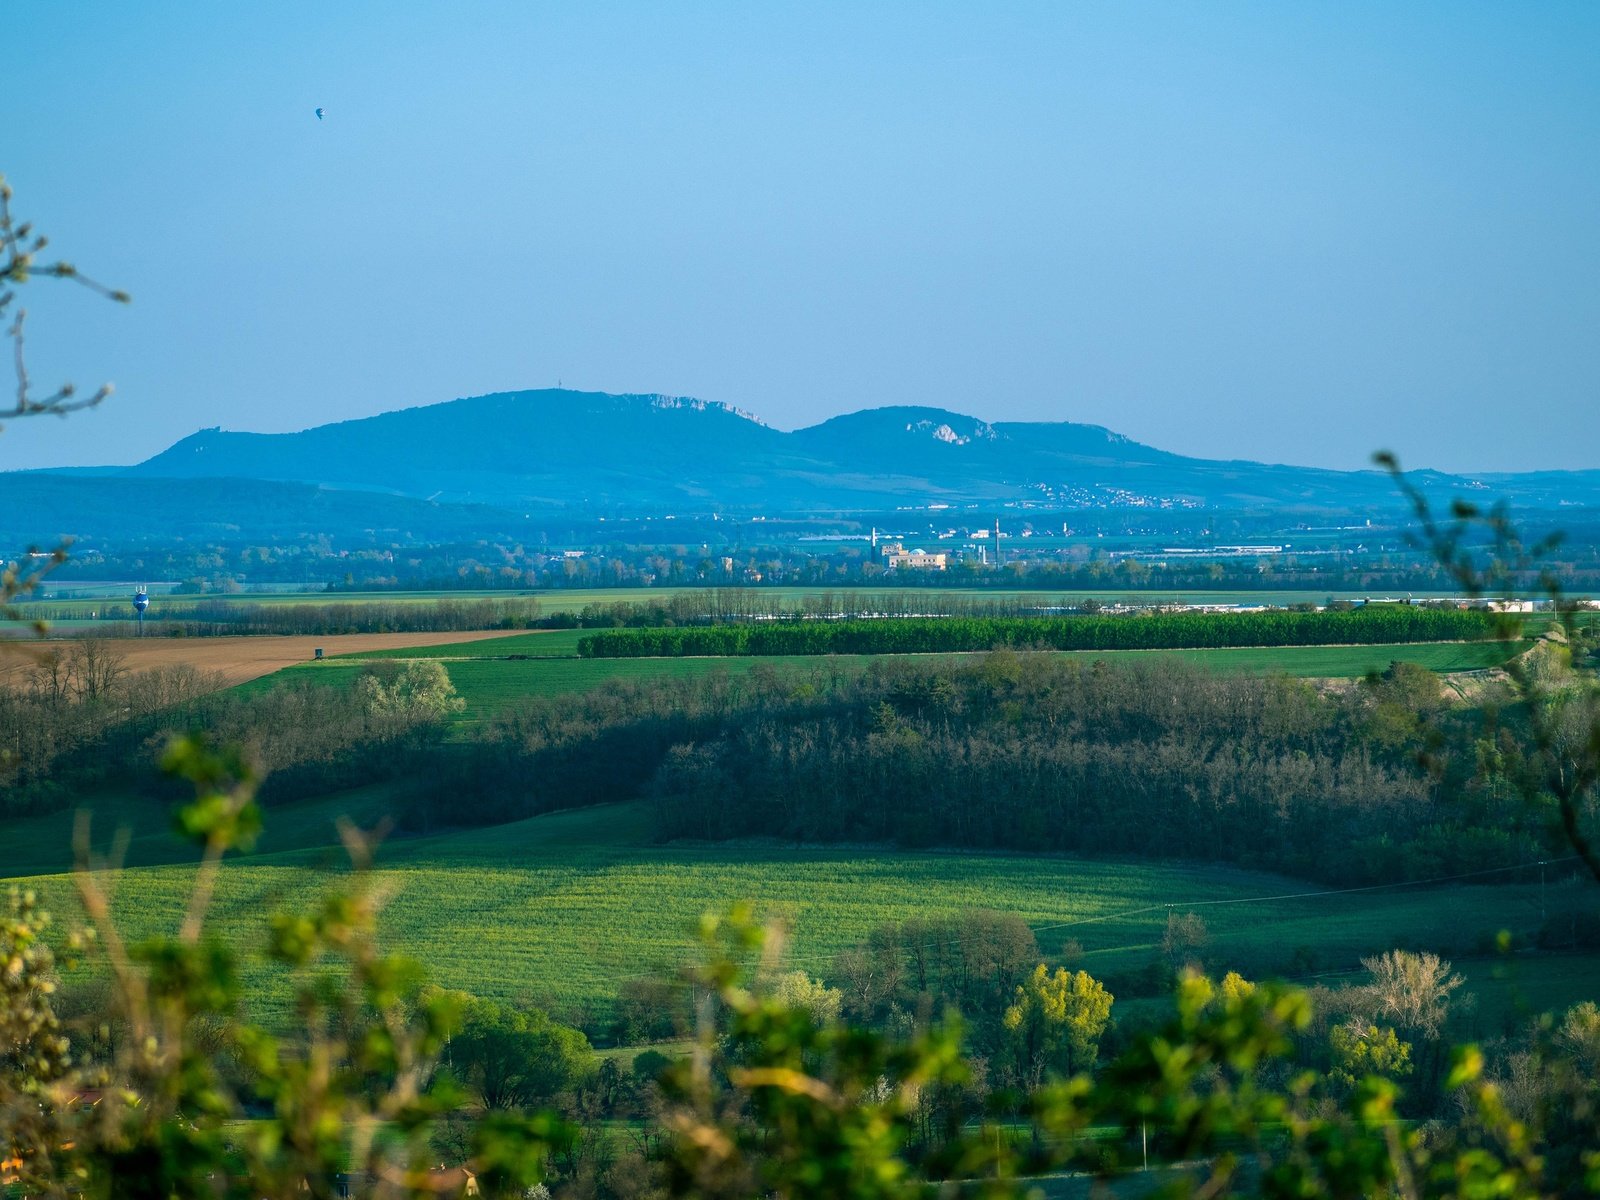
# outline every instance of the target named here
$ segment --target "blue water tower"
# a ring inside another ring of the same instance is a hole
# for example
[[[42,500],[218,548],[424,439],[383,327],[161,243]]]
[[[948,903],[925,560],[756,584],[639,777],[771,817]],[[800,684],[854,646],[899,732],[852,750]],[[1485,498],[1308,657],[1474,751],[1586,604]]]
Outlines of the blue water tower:
[[[146,588],[141,585],[134,596],[132,602],[137,614],[139,623],[139,636],[143,637],[144,617],[149,604],[149,598]]]

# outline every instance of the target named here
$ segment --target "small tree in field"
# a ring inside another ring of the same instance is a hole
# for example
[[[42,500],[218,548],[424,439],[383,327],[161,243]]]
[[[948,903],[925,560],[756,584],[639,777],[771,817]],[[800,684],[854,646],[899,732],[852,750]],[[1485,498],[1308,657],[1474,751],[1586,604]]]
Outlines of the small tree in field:
[[[808,1012],[819,1025],[838,1020],[842,1006],[843,994],[840,988],[831,988],[812,978],[804,971],[794,971],[780,975],[773,989],[774,998],[788,1007]]]
[[[436,660],[411,660],[389,679],[376,672],[364,673],[356,684],[369,712],[375,717],[404,726],[441,721],[463,710],[466,702],[459,697],[444,665]]]
[[[1209,932],[1203,918],[1192,912],[1181,914],[1169,912],[1162,939],[1162,950],[1170,965],[1175,969],[1190,964],[1209,941]]]
[[[460,1025],[445,1047],[445,1059],[457,1077],[487,1110],[521,1110],[546,1104],[591,1076],[598,1065],[583,1033],[557,1024],[540,1011],[519,1011],[486,1000],[465,999]]]

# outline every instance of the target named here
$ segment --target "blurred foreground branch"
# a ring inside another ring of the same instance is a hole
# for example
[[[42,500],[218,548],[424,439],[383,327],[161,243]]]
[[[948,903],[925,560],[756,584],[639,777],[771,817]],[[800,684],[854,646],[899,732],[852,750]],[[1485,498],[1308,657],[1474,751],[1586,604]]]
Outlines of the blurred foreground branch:
[[[1563,540],[1559,530],[1531,544],[1524,540],[1503,500],[1486,508],[1461,499],[1452,501],[1448,518],[1436,514],[1426,495],[1405,476],[1395,455],[1383,451],[1374,460],[1390,473],[1417,518],[1419,532],[1410,536],[1411,543],[1432,554],[1468,598],[1486,603],[1496,614],[1495,635],[1503,641],[1521,640],[1528,631],[1523,593],[1536,591],[1552,606],[1555,626],[1536,650],[1509,659],[1504,668],[1518,704],[1525,710],[1529,735],[1516,758],[1500,767],[1532,807],[1553,810],[1564,838],[1595,879],[1600,882],[1600,856],[1587,829],[1594,817],[1596,784],[1600,782],[1600,682],[1581,654],[1589,633],[1577,617],[1585,605],[1565,595],[1559,575],[1545,561]]]

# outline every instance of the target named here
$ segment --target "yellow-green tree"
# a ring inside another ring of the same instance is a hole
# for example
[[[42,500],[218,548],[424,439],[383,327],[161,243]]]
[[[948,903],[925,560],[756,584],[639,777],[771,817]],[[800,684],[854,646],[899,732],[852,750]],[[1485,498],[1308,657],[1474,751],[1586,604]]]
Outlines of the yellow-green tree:
[[[1373,1077],[1395,1080],[1412,1072],[1410,1043],[1400,1040],[1394,1028],[1382,1027],[1358,1019],[1332,1028],[1329,1035],[1331,1054],[1330,1081],[1346,1091],[1352,1090],[1366,1078]]]
[[[1255,992],[1256,986],[1254,982],[1247,980],[1235,971],[1228,971],[1222,980],[1220,986],[1220,995],[1225,1004],[1236,1005]]]
[[[1028,1086],[1037,1087],[1048,1070],[1066,1074],[1087,1069],[1096,1059],[1100,1040],[1108,1023],[1114,997],[1101,983],[1082,970],[1073,973],[1058,967],[1053,974],[1041,963],[1017,989],[1015,1002],[1007,1008],[1002,1021],[1012,1040],[1020,1077]]]
[[[783,974],[777,979],[773,988],[774,999],[789,1008],[807,1012],[819,1026],[838,1020],[843,998],[842,989],[829,987],[813,979],[803,969]]]

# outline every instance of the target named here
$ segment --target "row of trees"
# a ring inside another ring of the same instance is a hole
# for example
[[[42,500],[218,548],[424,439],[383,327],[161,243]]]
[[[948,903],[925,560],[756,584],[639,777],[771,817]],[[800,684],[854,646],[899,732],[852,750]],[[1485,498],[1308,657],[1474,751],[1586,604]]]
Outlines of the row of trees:
[[[1222,676],[1169,661],[1090,662],[1002,650],[965,663],[894,658],[852,671],[825,657],[809,672],[758,667],[747,673],[613,683],[583,695],[529,699],[474,731],[470,747],[434,759],[432,787],[416,792],[407,818],[420,827],[513,820],[556,808],[649,797],[660,836],[717,839],[762,835],[816,841],[863,841],[1169,856],[1239,862],[1347,882],[1388,881],[1494,868],[1543,856],[1552,841],[1546,816],[1521,802],[1517,760],[1524,729],[1514,708],[1504,708],[1489,729],[1478,726],[1478,714],[1446,703],[1435,675],[1404,663],[1354,689],[1320,690],[1300,680]]]
[[[0,686],[0,817],[44,812],[71,804],[113,783],[163,794],[167,789],[158,770],[159,751],[176,734],[196,733],[235,747],[270,775],[263,794],[270,801],[317,796],[372,780],[420,774],[422,788],[444,779],[432,769],[445,754],[443,736],[448,720],[463,707],[442,665],[429,659],[371,663],[346,688],[308,680],[262,690],[223,690],[221,676],[180,664],[133,672],[122,654],[97,638],[52,644],[14,667],[10,686]]]
[[[1425,771],[1416,760],[1432,735],[1425,708],[1430,684],[1436,721],[1452,720],[1430,675],[1401,669],[1350,694],[1325,694],[1295,680],[1223,677],[1168,662],[1085,664],[1044,655],[997,653],[972,666],[893,662],[839,682],[825,697],[805,693],[749,712],[716,732],[674,741],[649,785],[661,837],[720,838],[765,835],[816,841],[886,840],[907,844],[1133,854],[1235,861],[1342,881],[1411,878],[1504,865],[1537,857],[1548,843],[1543,821],[1510,801],[1491,748],[1442,758]]]
[[[73,771],[112,764],[83,761],[86,748],[109,738],[123,746],[123,733],[139,738],[137,732],[175,711],[179,711],[222,686],[220,676],[183,664],[134,673],[125,656],[100,639],[86,639],[16,650],[0,683],[0,815],[42,810],[65,801],[57,775],[64,766]]]
[[[449,632],[482,630],[651,628],[732,623],[793,617],[820,618],[925,616],[1012,617],[1064,611],[1097,612],[1101,602],[1082,598],[987,597],[925,589],[824,591],[792,597],[783,593],[746,587],[698,587],[643,601],[605,601],[545,614],[537,597],[454,599],[445,596],[413,601],[253,600],[238,598],[189,601],[174,597],[156,597],[145,617],[151,633],[168,636],[319,635],[401,632]],[[91,621],[97,637],[123,636],[134,632],[127,604],[108,599],[89,615],[81,603],[35,602],[16,606],[11,617],[32,622]]]
[[[1316,621],[1285,625],[1244,619],[1276,614],[1240,614],[1233,629],[1217,634],[1205,621],[1174,633],[1141,626],[1137,636],[1107,634],[1104,626],[1082,625],[1072,634],[1057,629],[1062,614],[1093,616],[1105,607],[1098,599],[1078,597],[986,596],[918,589],[888,592],[830,591],[794,596],[749,588],[700,588],[646,601],[610,601],[544,614],[537,598],[451,600],[330,602],[215,600],[191,603],[158,598],[146,613],[150,633],[167,636],[324,635],[402,632],[451,632],[490,629],[669,629],[759,623],[743,634],[692,636],[663,635],[636,640],[599,638],[584,652],[596,657],[671,654],[874,652],[854,648],[881,639],[914,645],[923,637],[914,618],[939,617],[948,626],[928,648],[989,648],[994,645],[1054,645],[1059,649],[1161,646],[1304,644],[1316,635]],[[1457,639],[1484,636],[1483,618],[1402,618],[1388,634],[1375,609],[1361,609],[1377,641]],[[109,600],[92,618],[95,637],[126,636],[134,631],[125,605]],[[35,603],[18,607],[15,618],[43,622],[86,619],[82,605]],[[829,622],[832,633],[814,633],[791,647],[763,648],[768,639],[795,639],[790,619]],[[863,624],[894,618],[895,633],[862,634]],[[1143,620],[1184,616],[1220,621],[1227,615],[1157,612],[1144,614]],[[1326,623],[1329,643],[1353,640],[1337,623]],[[1354,612],[1348,602],[1329,602],[1331,612]],[[1299,616],[1315,615],[1308,604],[1292,610]],[[1438,611],[1418,604],[1400,611]],[[783,621],[782,633],[768,622]]]
[[[1367,644],[1479,639],[1489,635],[1493,625],[1480,611],[1389,604],[1343,611],[1269,611],[1233,614],[1160,612],[1128,616],[1078,616],[1054,618],[944,617],[822,621],[801,620],[691,628],[624,629],[593,634],[579,642],[579,655],[596,658],[697,656],[937,653],[982,651],[1004,646],[1064,650],[1107,650]]]
[[[728,838],[750,836],[1167,856],[1239,862],[1347,882],[1379,882],[1496,868],[1541,857],[1551,843],[1547,818],[1521,802],[1520,717],[1508,707],[1490,728],[1474,728],[1475,715],[1445,704],[1436,676],[1405,664],[1353,690],[1324,691],[1288,678],[1225,677],[1165,660],[1100,663],[1002,650],[965,662],[891,658],[854,671],[824,657],[804,673],[758,667],[748,673],[617,683],[583,695],[527,700],[489,723],[446,731],[462,704],[437,661],[374,662],[347,688],[311,679],[263,690],[213,692],[191,671],[128,674],[95,642],[77,642],[31,668],[25,687],[0,691],[7,813],[40,812],[112,783],[159,788],[154,753],[175,732],[197,731],[242,747],[271,773],[264,795],[270,801],[327,794],[374,779],[405,779],[399,819],[414,829],[494,823],[564,807],[648,797],[660,837]],[[1569,705],[1576,738],[1587,708]]]
[[[145,614],[150,633],[170,636],[327,635],[420,632],[457,632],[490,629],[524,629],[540,627],[540,604],[532,598],[456,600],[446,598],[415,602],[249,602],[233,600],[211,600],[189,603],[157,598]],[[81,606],[38,603],[21,606],[18,615],[31,621],[84,620]],[[107,636],[131,633],[129,605],[108,599],[97,617]]]

